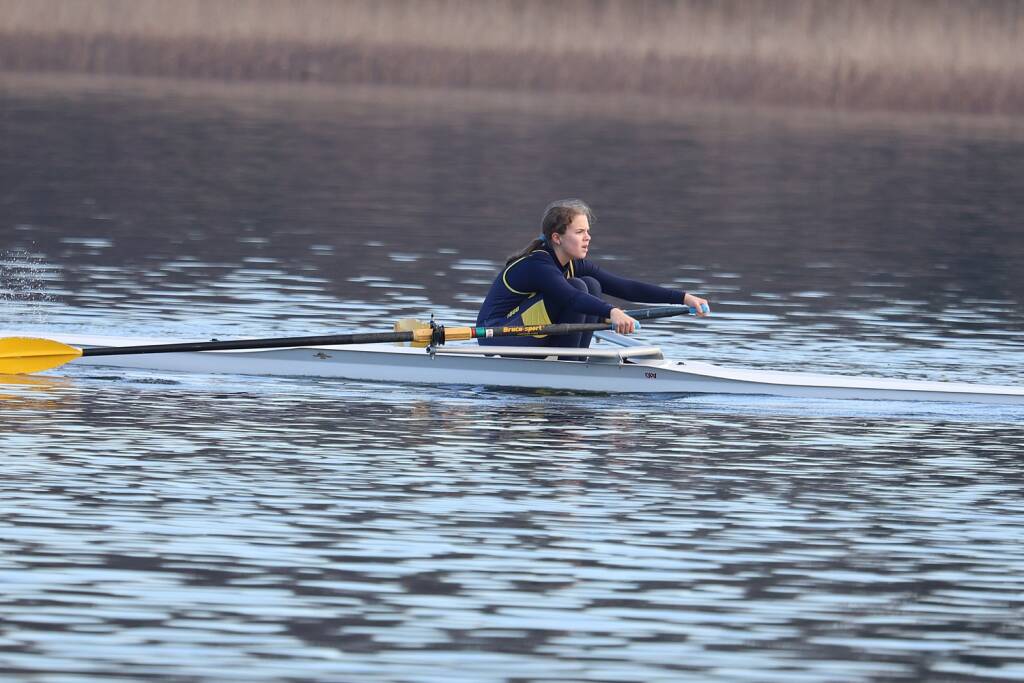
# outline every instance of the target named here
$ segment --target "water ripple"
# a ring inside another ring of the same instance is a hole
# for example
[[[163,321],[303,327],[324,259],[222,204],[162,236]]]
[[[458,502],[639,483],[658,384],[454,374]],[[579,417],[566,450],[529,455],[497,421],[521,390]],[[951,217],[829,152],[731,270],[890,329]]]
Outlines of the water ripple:
[[[724,396],[618,397],[294,379],[106,371],[71,364],[46,376],[0,379],[0,669],[17,680],[85,683],[100,680],[249,681],[826,681],[1009,680],[1024,678],[1024,479],[1019,468],[1024,419],[1020,408]],[[829,118],[806,128],[772,114],[683,111],[656,126],[555,110],[528,121],[496,102],[408,107],[408,98],[332,96],[282,101],[149,97],[126,91],[18,94],[6,92],[1,135],[15,147],[0,161],[11,240],[0,258],[0,306],[5,328],[153,337],[267,336],[386,329],[403,316],[469,323],[501,259],[532,234],[536,199],[557,188],[602,188],[594,238],[610,269],[709,294],[717,316],[651,323],[643,335],[673,356],[754,367],[1020,384],[1021,289],[1019,135],[929,121],[929,127]]]

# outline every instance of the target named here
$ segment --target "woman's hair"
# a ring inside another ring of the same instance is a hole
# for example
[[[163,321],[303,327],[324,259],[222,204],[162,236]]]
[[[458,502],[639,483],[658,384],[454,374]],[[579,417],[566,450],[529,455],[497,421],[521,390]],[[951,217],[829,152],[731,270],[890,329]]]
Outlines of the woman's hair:
[[[594,214],[588,205],[580,199],[562,199],[551,203],[546,208],[541,221],[541,234],[522,249],[508,258],[506,262],[506,266],[516,260],[521,258],[538,249],[543,249],[546,243],[549,243],[553,234],[564,235],[569,224],[579,215],[585,215],[592,224],[594,220]]]

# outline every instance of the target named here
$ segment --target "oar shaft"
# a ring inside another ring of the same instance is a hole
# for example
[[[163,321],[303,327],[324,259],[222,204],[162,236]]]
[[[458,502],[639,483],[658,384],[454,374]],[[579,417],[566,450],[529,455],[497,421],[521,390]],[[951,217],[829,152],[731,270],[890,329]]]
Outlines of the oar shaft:
[[[695,308],[683,306],[661,306],[625,310],[624,312],[631,317],[637,320],[642,320],[683,315],[692,315],[697,313]]]
[[[610,323],[587,323],[517,326],[495,327],[455,327],[441,328],[443,332],[441,344],[448,341],[459,341],[498,337],[523,336],[556,336],[581,332],[615,329]]]
[[[87,357],[96,356],[161,353],[255,349],[378,343],[421,341],[416,339],[416,332],[426,332],[424,341],[429,341],[431,329],[409,331],[373,333],[360,333],[298,337],[271,338],[227,341],[193,342],[119,347],[85,348],[82,355]]]
[[[497,337],[520,336],[558,336],[580,332],[590,332],[604,330],[614,330],[615,326],[607,321],[599,323],[564,323],[545,325],[490,327],[470,327],[444,328],[443,341],[455,341]],[[636,320],[660,318],[693,313],[693,309],[677,306],[666,306],[624,311]]]

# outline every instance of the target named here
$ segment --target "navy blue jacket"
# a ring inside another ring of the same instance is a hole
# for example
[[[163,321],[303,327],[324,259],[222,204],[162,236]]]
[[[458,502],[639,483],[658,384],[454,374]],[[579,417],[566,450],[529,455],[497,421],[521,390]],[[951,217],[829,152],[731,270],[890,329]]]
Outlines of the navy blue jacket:
[[[578,289],[567,282],[568,278],[589,276],[595,278],[601,285],[603,292],[624,300],[649,303],[682,304],[685,292],[627,279],[610,273],[588,259],[570,260],[564,267],[560,266],[552,249],[548,247],[536,250],[504,267],[494,281],[479,311],[477,325],[497,325],[524,303],[537,295],[545,301],[549,310],[571,310],[607,319],[613,306],[599,298]]]

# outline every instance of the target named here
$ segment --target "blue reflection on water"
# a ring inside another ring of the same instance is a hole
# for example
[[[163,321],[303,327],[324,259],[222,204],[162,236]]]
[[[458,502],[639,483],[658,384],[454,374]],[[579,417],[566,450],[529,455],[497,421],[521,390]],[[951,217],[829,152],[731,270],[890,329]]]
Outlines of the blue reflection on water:
[[[264,680],[444,680],[842,681],[1023,678],[1021,410],[1013,407],[710,396],[618,397],[271,378],[109,371],[70,365],[46,376],[0,380],[0,669],[28,680],[88,681],[123,676],[154,680]],[[1007,160],[1022,144],[1016,132],[840,121],[780,122],[770,114],[686,112],[646,121],[618,112],[537,109],[523,122],[500,106],[434,102],[426,113],[395,93],[356,106],[341,96],[291,105],[287,116],[253,102],[171,106],[119,91],[52,100],[40,95],[12,98],[5,130],[18,152],[0,162],[0,173],[34,187],[5,199],[15,236],[3,259],[2,327],[95,334],[222,338],[389,328],[394,318],[435,316],[446,322],[469,322],[504,253],[517,248],[535,215],[527,206],[557,186],[606,206],[594,231],[611,268],[710,295],[717,317],[646,325],[643,334],[673,356],[754,367],[1019,384],[1020,293],[1019,174]],[[94,170],[95,148],[74,156],[73,131],[139,152]],[[968,148],[993,162],[966,178],[961,161]],[[402,150],[407,164],[381,163],[384,148]],[[573,181],[562,183],[565,159],[578,160]],[[66,182],[50,175],[52,167],[76,170]],[[498,206],[491,185],[511,198]],[[216,150],[183,143],[202,138]]]

